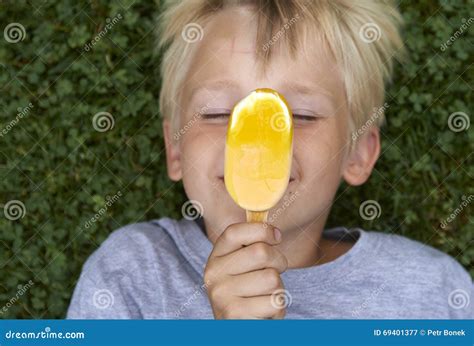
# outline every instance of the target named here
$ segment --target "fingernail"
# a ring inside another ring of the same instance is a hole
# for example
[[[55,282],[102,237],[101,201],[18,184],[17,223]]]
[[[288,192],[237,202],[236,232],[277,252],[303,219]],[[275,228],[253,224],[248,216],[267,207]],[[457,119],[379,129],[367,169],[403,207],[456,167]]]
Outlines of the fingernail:
[[[279,242],[281,240],[282,234],[281,236],[281,232],[278,228],[274,228],[274,235],[275,239]]]

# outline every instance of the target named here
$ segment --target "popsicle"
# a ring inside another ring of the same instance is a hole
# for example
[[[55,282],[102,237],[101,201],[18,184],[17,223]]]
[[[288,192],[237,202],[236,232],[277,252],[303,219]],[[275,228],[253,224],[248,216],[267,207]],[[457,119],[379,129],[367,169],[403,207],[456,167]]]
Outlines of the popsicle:
[[[266,222],[269,209],[276,205],[283,196],[287,188],[290,179],[293,145],[293,124],[291,111],[284,97],[276,91],[268,88],[263,88],[255,90],[235,105],[230,116],[227,131],[225,154],[225,164],[224,177],[226,189],[237,204],[246,211],[247,222]]]

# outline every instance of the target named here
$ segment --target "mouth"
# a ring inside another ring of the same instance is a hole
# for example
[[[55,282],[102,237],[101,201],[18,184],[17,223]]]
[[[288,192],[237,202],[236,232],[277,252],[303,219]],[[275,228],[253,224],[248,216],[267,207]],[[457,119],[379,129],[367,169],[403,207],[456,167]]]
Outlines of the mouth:
[[[217,178],[225,184],[225,180],[223,176],[220,176]],[[295,178],[291,177],[290,176],[288,183],[293,183],[291,182],[295,181]]]

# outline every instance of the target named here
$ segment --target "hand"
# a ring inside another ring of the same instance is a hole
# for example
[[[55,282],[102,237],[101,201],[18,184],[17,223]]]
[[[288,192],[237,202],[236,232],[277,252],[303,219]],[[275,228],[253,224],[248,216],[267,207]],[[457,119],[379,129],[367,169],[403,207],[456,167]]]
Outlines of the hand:
[[[285,308],[274,303],[275,297],[271,295],[276,291],[283,289],[283,284],[279,274],[286,270],[288,265],[287,258],[274,246],[281,242],[281,232],[270,224],[258,223],[238,223],[228,226],[216,241],[212,252],[209,257],[204,274],[204,280],[207,284],[207,291],[215,319],[252,319],[267,318],[280,319],[285,316]]]

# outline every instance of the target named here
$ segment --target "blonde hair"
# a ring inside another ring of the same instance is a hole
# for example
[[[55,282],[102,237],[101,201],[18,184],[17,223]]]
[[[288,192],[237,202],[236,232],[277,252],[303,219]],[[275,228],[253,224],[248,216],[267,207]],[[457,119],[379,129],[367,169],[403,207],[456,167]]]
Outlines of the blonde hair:
[[[206,22],[217,12],[230,5],[252,6],[256,7],[257,25],[256,52],[259,64],[264,69],[267,62],[271,59],[275,38],[282,41],[284,47],[294,56],[304,47],[304,38],[319,35],[331,50],[342,73],[350,116],[350,129],[352,133],[363,126],[381,126],[384,122],[384,111],[387,106],[384,102],[385,84],[391,80],[392,76],[394,60],[404,56],[404,48],[400,33],[402,18],[394,3],[388,0],[255,0],[187,0],[183,1],[169,0],[165,3],[165,8],[158,21],[158,50],[163,52],[161,69],[162,85],[160,96],[160,111],[164,118],[169,118],[176,127],[180,95],[189,63],[196,45],[184,35],[202,38]],[[310,35],[307,30],[310,26],[316,31]]]

